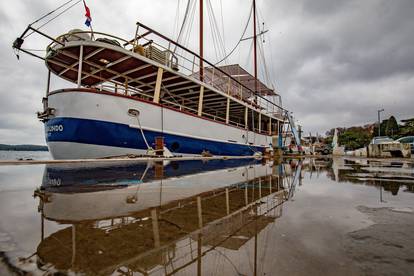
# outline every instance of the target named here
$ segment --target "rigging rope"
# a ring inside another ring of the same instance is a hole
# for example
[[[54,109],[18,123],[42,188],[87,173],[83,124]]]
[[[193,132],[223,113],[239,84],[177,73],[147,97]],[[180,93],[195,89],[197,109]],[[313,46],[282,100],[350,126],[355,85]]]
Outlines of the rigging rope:
[[[220,55],[219,50],[220,52],[220,47],[216,31],[214,24],[214,19],[212,18],[212,14],[213,12],[210,5],[207,5],[207,14],[209,18],[209,22],[210,26],[211,35],[213,42],[213,46],[215,51],[216,60],[220,59],[217,57]],[[211,3],[207,0],[207,4]]]
[[[190,2],[192,1],[188,0],[187,3],[185,12],[182,24],[179,32],[177,38],[177,42],[180,43],[180,40],[182,36],[183,31],[185,27],[188,17],[189,10],[190,4]],[[177,46],[175,46],[174,53],[177,47]],[[177,11],[177,16],[178,14],[178,9]]]
[[[50,15],[58,10],[71,2],[76,1],[74,0],[70,0],[66,2],[57,8],[47,13],[38,19],[28,25],[32,25],[40,21],[46,17]]]
[[[174,21],[173,32],[173,37],[174,37],[178,36],[179,24],[179,19],[180,4],[181,0],[178,0],[177,3],[176,13]]]
[[[261,56],[263,62],[264,72],[266,80],[268,86],[271,86],[272,89],[274,89],[274,85],[270,78],[271,75],[274,75],[274,70],[273,66],[274,66],[273,60],[272,49],[270,41],[270,36],[268,37],[270,49],[270,52],[271,66],[270,71],[266,62],[266,58],[264,48],[265,39],[261,40],[261,43],[259,43],[259,53],[263,56]],[[260,24],[260,21],[264,22],[264,16],[259,6],[258,9],[258,20]],[[265,30],[264,25],[262,22],[263,30],[260,32],[264,34]]]
[[[215,16],[213,7],[210,0],[207,0],[207,9],[210,13],[209,15],[210,19],[210,23],[212,32],[212,36],[214,37],[217,45],[217,50],[216,55],[222,56],[226,56],[226,52],[224,43],[222,38],[220,34],[220,29]]]
[[[263,70],[265,71],[263,73],[267,83],[268,85],[270,82],[270,78],[268,70],[266,61],[265,56],[263,45],[262,43],[259,43],[259,59],[260,57],[263,65]]]
[[[249,68],[250,68],[252,56],[253,43],[254,45],[253,41],[252,41],[249,48],[248,53],[247,62],[246,67]]]
[[[224,53],[226,57],[225,44],[225,37],[224,24],[223,9],[223,5],[222,0],[220,0],[220,10],[221,20],[222,28],[223,40],[224,50],[225,52]]]
[[[58,14],[37,28],[37,30],[41,29],[43,27],[61,15],[79,3],[83,1],[82,0],[78,0],[73,4],[68,7]],[[48,16],[55,12],[68,3],[75,1],[73,0],[67,2],[51,12],[50,12],[41,18],[35,21],[35,23]],[[23,39],[27,39],[26,38],[34,33],[34,31],[30,32],[30,33],[23,37]],[[33,24],[33,23],[29,25],[29,26]]]
[[[191,8],[190,9],[190,17],[189,15],[190,20],[188,23],[188,25],[185,25],[186,33],[183,34],[183,41],[181,44],[185,46],[188,46],[188,44],[190,36],[192,30],[191,26],[193,25],[195,15],[196,5],[196,1],[193,0],[193,4]],[[181,49],[183,53],[188,53],[182,49]]]
[[[188,0],[186,6],[186,8],[182,23],[176,40],[177,44],[186,45],[186,42],[192,29],[187,26],[191,26],[194,19],[195,5],[195,0]],[[184,63],[185,61],[185,56],[186,52],[175,44],[172,50],[173,53],[180,55],[184,58],[180,60]],[[178,10],[176,16],[180,16]],[[178,25],[178,20],[177,22],[177,27]],[[184,64],[182,65],[185,67]]]
[[[253,7],[253,5],[252,5],[249,13],[249,17],[246,23],[245,27],[241,36],[239,40],[233,49],[221,60],[214,64],[216,65],[220,63],[226,59],[233,54],[233,53],[237,48],[241,42],[246,32],[251,19]]]
[[[272,48],[273,50],[272,43],[270,36],[269,37],[268,39],[269,43],[269,48],[271,49],[270,52],[270,59],[271,65],[270,69],[271,71],[271,75],[274,76],[276,75],[276,70],[274,68],[274,63],[275,65],[274,61],[273,54]],[[274,87],[271,88],[275,89]],[[273,82],[272,85],[273,87]]]

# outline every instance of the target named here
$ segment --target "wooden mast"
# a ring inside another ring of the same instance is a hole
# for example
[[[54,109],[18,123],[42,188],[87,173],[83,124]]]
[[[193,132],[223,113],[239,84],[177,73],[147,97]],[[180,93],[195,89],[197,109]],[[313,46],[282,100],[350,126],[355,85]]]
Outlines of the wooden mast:
[[[199,50],[200,60],[199,62],[200,80],[203,81],[203,0],[201,0],[199,1],[200,9],[200,13],[199,18],[200,16],[199,31]]]
[[[254,68],[255,86],[255,90],[253,91],[257,92],[257,47],[257,43],[256,24],[256,0],[253,0],[253,25],[254,31],[253,35],[254,51]]]

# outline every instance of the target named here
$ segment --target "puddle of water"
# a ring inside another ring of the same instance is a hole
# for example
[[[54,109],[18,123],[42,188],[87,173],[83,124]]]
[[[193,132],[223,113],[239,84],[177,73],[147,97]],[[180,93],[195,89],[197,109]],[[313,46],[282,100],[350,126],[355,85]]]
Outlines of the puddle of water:
[[[378,218],[364,208],[390,208],[389,212],[404,214],[404,220],[414,220],[413,181],[399,182],[377,178],[375,169],[361,171],[361,168],[388,168],[365,163],[361,160],[349,159],[326,159],[286,160],[281,164],[249,160],[182,161],[178,162],[124,163],[74,165],[0,166],[0,249],[3,261],[15,269],[41,275],[46,271],[92,275],[101,274],[193,275],[199,273],[207,275],[322,275],[358,275],[370,272],[367,267],[382,268],[374,257],[363,263],[354,257],[373,253],[359,250],[363,247],[379,249],[379,244],[372,248],[361,243],[360,231],[367,231],[378,224]],[[413,271],[413,263],[400,261],[398,271]],[[407,167],[392,166],[392,173],[405,176]],[[392,250],[407,250],[398,248],[399,241],[392,240],[382,246],[395,245]],[[391,257],[384,255],[385,271],[393,271],[387,262]],[[380,238],[382,229],[372,228]],[[413,233],[405,234],[407,240],[413,240]]]

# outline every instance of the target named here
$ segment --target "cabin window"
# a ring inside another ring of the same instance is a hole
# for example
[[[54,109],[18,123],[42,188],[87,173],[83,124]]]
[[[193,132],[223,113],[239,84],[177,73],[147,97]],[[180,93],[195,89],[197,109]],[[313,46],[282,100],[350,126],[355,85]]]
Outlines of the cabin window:
[[[269,128],[269,124],[270,118],[264,115],[262,115],[261,118],[261,132],[264,133],[268,134]]]
[[[248,120],[247,122],[248,126],[248,130],[251,131],[255,131],[257,132],[259,128],[258,124],[259,122],[258,113],[250,109],[248,109]]]
[[[280,132],[278,132],[277,123],[276,121],[272,121],[272,135],[276,135]]]

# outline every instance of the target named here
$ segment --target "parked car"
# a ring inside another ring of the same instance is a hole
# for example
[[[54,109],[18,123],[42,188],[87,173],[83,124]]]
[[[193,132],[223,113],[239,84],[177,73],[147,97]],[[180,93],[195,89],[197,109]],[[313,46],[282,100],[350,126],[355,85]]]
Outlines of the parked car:
[[[376,137],[375,137],[371,140],[370,144],[384,144],[395,143],[397,142],[392,139],[386,136],[378,136]]]
[[[410,144],[411,148],[411,153],[413,153],[414,155],[414,136],[405,136],[407,137],[402,137],[396,140],[397,141],[401,143],[406,143]]]
[[[332,152],[332,147],[331,145],[321,144],[315,144],[314,147],[314,152],[318,154],[325,155],[331,154]]]

